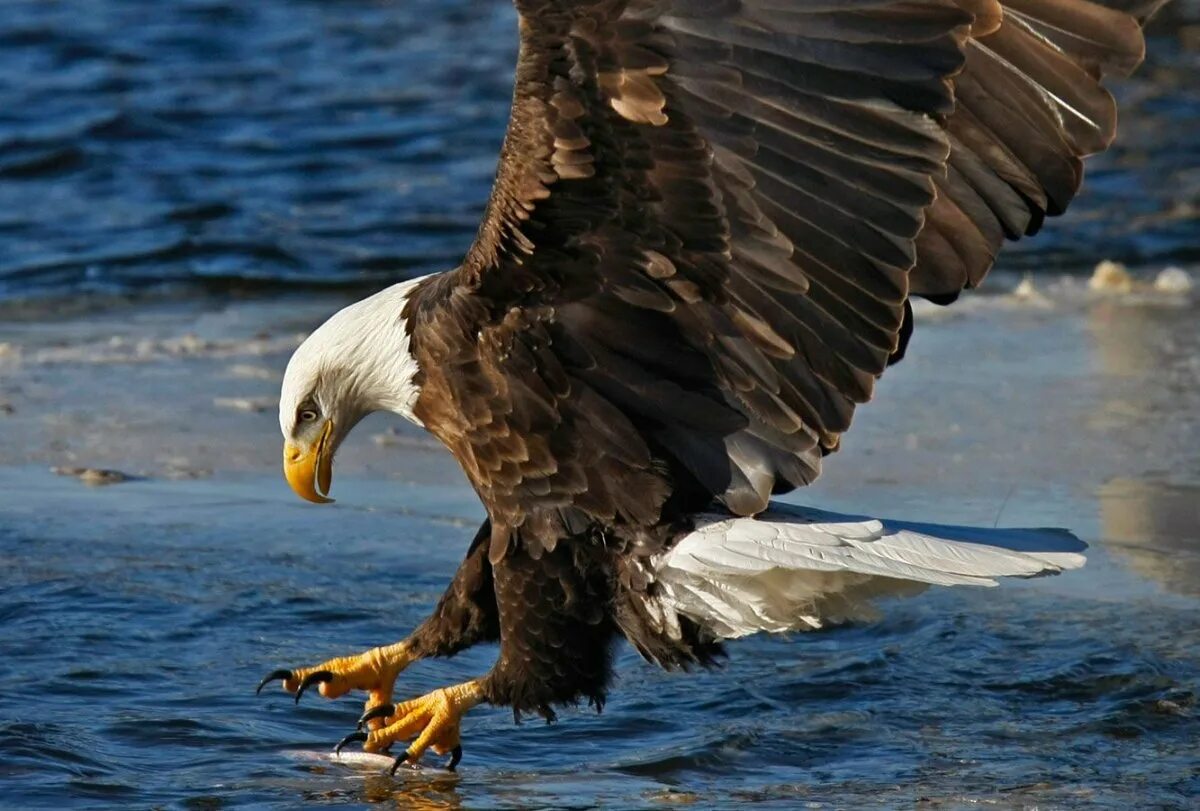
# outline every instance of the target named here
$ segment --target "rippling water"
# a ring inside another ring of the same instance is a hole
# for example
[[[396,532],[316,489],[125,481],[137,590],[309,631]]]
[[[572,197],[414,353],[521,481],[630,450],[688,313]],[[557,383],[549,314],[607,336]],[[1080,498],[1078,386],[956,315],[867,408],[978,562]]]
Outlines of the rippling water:
[[[515,15],[505,2],[258,2],[42,0],[8,0],[0,11],[0,206],[0,293],[135,286],[192,278],[221,282],[240,280],[365,281],[445,268],[457,262],[473,234],[488,189],[507,113],[515,48]]]
[[[1044,581],[997,590],[942,591],[893,606],[880,624],[790,639],[760,637],[739,644],[723,672],[667,676],[623,652],[617,693],[603,715],[570,711],[552,728],[533,721],[516,730],[506,710],[480,709],[466,721],[464,770],[457,777],[434,771],[390,777],[295,757],[293,753],[323,751],[354,724],[360,704],[306,696],[298,708],[281,691],[254,697],[253,686],[265,670],[390,640],[422,618],[454,568],[477,508],[463,489],[344,483],[357,497],[420,505],[407,514],[388,509],[322,511],[280,502],[278,483],[246,479],[188,485],[133,483],[121,491],[73,491],[57,513],[43,510],[44,500],[68,493],[61,479],[25,471],[0,475],[0,488],[20,487],[31,507],[8,512],[21,531],[0,529],[0,562],[7,571],[2,612],[0,779],[12,808],[59,807],[63,804],[208,808],[385,802],[399,808],[656,807],[678,803],[704,808],[735,801],[784,809],[810,801],[845,808],[907,806],[923,798],[941,808],[984,802],[1005,807],[1180,807],[1197,792],[1195,603],[1130,586],[1101,549],[1090,565],[1122,585],[1086,595]],[[423,662],[401,676],[400,692],[416,694],[484,672],[495,652],[484,647],[448,661]]]
[[[229,2],[220,0],[8,0],[0,6],[0,263],[0,295],[122,289],[195,279],[218,285],[280,282],[365,283],[452,267],[466,251],[487,193],[508,108],[515,43],[515,15],[504,0],[374,0]],[[1093,168],[1089,191],[1070,218],[1072,227],[1054,228],[1009,256],[1013,267],[1090,267],[1098,255],[1141,261],[1200,259],[1191,231],[1198,191],[1196,129],[1200,122],[1196,40],[1171,19],[1158,25],[1150,64],[1138,80],[1117,86],[1125,109],[1120,147]]]

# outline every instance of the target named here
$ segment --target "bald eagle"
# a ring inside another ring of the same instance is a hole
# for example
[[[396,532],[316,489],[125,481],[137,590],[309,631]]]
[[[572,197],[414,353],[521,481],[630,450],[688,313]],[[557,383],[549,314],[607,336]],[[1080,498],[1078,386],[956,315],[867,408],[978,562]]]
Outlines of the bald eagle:
[[[337,313],[302,344],[288,364],[280,404],[286,480],[305,500],[327,503],[334,455],[347,434],[369,412],[399,413],[441,440],[461,465],[488,513],[448,589],[428,619],[402,641],[310,667],[272,672],[296,698],[315,683],[326,697],[367,690],[367,707],[353,740],[376,752],[410,740],[395,762],[417,761],[429,748],[459,760],[462,715],[482,701],[553,719],[554,707],[585,699],[600,709],[610,681],[612,648],[623,636],[648,660],[668,669],[713,665],[725,640],[753,633],[812,628],[861,616],[869,600],[938,584],[994,585],[996,577],[1052,573],[1082,565],[1081,543],[1063,531],[984,531],[896,524],[772,504],[770,497],[812,482],[885,369],[903,356],[912,332],[912,297],[948,304],[986,275],[1002,243],[1032,234],[1066,207],[1081,184],[1081,157],[1104,149],[1115,136],[1116,110],[1101,77],[1131,71],[1144,57],[1142,24],[1160,0],[827,0],[517,0],[520,40],[512,111],[493,189],[477,238],[457,269],[392,286]],[[393,681],[413,661],[498,640],[499,659],[485,676],[393,704]]]

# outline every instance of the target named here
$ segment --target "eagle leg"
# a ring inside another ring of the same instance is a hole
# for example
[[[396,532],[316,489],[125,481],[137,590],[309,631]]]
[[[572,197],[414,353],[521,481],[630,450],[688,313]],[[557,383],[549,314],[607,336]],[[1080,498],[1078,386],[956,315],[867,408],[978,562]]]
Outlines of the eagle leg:
[[[387,751],[396,741],[412,739],[406,750],[399,755],[393,765],[392,772],[405,762],[416,763],[430,747],[439,754],[451,754],[450,769],[456,766],[462,755],[460,735],[462,717],[471,709],[485,700],[484,690],[478,679],[436,690],[424,696],[397,704],[382,728],[349,736],[355,740],[361,740],[366,750],[372,752]]]

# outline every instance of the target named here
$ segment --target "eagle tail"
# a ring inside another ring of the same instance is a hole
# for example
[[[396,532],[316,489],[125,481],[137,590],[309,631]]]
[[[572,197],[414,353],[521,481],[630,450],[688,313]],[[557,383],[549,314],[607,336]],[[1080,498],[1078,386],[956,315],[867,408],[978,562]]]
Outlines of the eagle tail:
[[[809,630],[874,617],[873,600],[915,594],[932,585],[996,586],[998,577],[1035,577],[1083,567],[1085,543],[1063,529],[991,529],[911,523],[843,515],[773,503],[769,510],[751,519],[718,514],[698,515],[695,528],[652,562],[661,607],[696,622],[720,638],[735,638],[763,631]]]

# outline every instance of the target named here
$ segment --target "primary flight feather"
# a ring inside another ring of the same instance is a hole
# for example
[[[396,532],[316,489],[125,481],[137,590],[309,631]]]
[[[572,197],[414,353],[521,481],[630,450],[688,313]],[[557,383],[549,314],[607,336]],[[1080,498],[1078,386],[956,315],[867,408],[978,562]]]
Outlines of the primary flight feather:
[[[649,660],[669,668],[712,663],[724,637],[814,627],[862,616],[871,598],[912,592],[930,584],[994,584],[994,577],[1036,575],[1081,566],[1083,545],[1067,533],[904,526],[771,505],[771,496],[811,482],[886,368],[903,357],[912,329],[911,296],[947,303],[984,278],[1003,242],[1032,234],[1066,207],[1082,182],[1081,158],[1106,147],[1115,135],[1116,108],[1100,79],[1132,70],[1144,56],[1141,25],[1162,0],[674,0],[518,0],[520,43],[512,111],[493,190],[477,237],[459,268],[389,288],[336,314],[299,348],[286,369],[280,408],[286,478],[304,499],[328,502],[334,452],[357,421],[377,409],[401,414],[437,436],[460,463],[489,515],[431,618],[401,642],[308,668],[272,672],[297,696],[314,683],[330,698],[355,688],[370,691],[361,731],[347,737],[376,752],[411,739],[396,764],[432,748],[458,759],[461,715],[482,701],[553,717],[553,706],[586,698],[599,707],[607,695],[612,644],[623,635]],[[410,662],[498,639],[499,659],[488,675],[393,705],[393,681]]]

